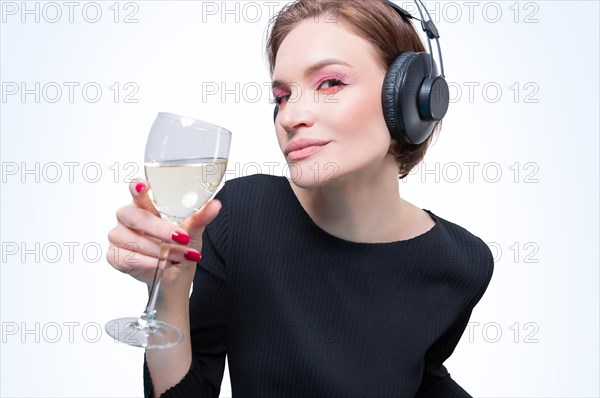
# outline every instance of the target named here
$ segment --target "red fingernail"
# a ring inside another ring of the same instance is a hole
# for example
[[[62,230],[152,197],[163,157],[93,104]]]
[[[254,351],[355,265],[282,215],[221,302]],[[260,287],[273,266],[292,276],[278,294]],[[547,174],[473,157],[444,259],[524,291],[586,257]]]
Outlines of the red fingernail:
[[[180,264],[180,262],[175,261],[171,261],[171,264],[174,265]]]
[[[187,234],[175,231],[175,232],[172,233],[171,237],[173,241],[186,245],[189,243],[190,239],[190,238]]]
[[[135,188],[138,193],[141,193],[145,188],[146,187],[144,183],[138,183]]]
[[[189,250],[185,252],[184,256],[187,260],[197,262],[202,258],[201,253],[198,252],[193,250]]]

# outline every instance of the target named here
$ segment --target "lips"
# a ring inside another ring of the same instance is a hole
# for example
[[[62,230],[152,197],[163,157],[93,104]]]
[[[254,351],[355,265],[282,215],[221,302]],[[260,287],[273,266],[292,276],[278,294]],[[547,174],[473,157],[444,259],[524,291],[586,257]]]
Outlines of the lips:
[[[331,141],[319,140],[304,139],[300,139],[290,142],[284,149],[284,153],[286,157],[292,152],[299,151],[311,147],[320,147],[325,145]]]

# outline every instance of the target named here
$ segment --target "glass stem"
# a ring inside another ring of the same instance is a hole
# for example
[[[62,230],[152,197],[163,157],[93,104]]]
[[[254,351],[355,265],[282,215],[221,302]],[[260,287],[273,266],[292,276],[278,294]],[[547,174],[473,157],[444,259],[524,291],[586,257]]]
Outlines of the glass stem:
[[[150,327],[154,326],[156,322],[156,303],[164,269],[165,269],[168,259],[170,251],[170,244],[166,243],[161,240],[160,247],[159,256],[151,289],[148,302],[144,313],[141,315],[140,320]]]

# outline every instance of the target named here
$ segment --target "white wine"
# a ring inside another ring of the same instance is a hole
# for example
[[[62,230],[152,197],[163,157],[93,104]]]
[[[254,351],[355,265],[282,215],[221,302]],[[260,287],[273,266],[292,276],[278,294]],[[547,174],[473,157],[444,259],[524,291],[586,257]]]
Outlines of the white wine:
[[[227,166],[227,159],[214,159],[210,158],[180,161],[158,162],[145,163],[145,173],[150,186],[150,196],[156,207],[164,219],[179,223],[198,210],[207,202],[217,189],[225,173]]]

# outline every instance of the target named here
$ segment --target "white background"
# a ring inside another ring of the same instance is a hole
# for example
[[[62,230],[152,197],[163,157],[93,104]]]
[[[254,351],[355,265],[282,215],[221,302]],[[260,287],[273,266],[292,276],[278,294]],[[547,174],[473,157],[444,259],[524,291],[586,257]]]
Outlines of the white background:
[[[113,342],[102,329],[105,322],[117,316],[138,315],[145,305],[146,287],[111,268],[106,261],[107,233],[115,225],[115,210],[130,201],[126,181],[141,172],[146,135],[157,111],[170,111],[220,124],[234,132],[227,179],[257,173],[285,175],[284,161],[274,135],[264,44],[267,21],[285,2],[226,2],[229,15],[221,2],[185,1],[87,2],[57,3],[3,1],[0,45],[2,93],[0,115],[2,178],[1,201],[1,397],[137,397],[142,395],[142,350]],[[496,256],[495,275],[485,295],[473,313],[470,325],[446,365],[455,380],[476,397],[599,397],[598,153],[599,149],[599,4],[594,1],[472,2],[427,2],[440,31],[446,71],[453,99],[440,136],[422,163],[401,187],[401,194],[410,201],[464,227],[487,242]],[[232,395],[227,370],[220,396]],[[207,86],[217,86],[220,92],[208,96]],[[400,4],[414,12],[412,1]]]

